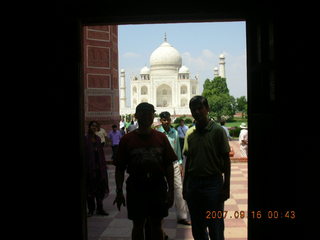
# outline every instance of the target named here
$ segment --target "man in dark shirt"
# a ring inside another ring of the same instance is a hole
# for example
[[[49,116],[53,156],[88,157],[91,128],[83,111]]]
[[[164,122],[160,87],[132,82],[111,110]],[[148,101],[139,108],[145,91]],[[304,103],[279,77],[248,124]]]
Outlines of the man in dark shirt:
[[[144,240],[144,227],[147,217],[151,225],[151,238],[154,240],[163,240],[162,219],[168,215],[168,209],[173,206],[174,196],[174,177],[173,162],[178,159],[167,138],[164,134],[152,129],[151,126],[153,122],[155,111],[153,105],[146,103],[140,103],[136,108],[135,116],[138,120],[139,128],[125,135],[120,141],[118,153],[115,164],[116,166],[116,177],[117,195],[114,204],[116,203],[119,211],[122,205],[127,204],[128,218],[133,221],[132,240]],[[122,190],[124,179],[124,175],[125,169],[129,175],[126,181],[126,202]]]
[[[184,180],[183,193],[184,198],[187,202],[192,222],[192,233],[195,240],[206,240],[210,239],[219,240],[224,240],[224,221],[223,216],[224,206],[224,201],[228,199],[230,195],[230,162],[229,153],[230,149],[226,134],[223,128],[208,118],[209,106],[206,98],[202,96],[195,96],[190,100],[189,105],[192,115],[196,121],[196,125],[190,128],[186,134],[183,152],[186,156],[185,176]],[[209,218],[208,215],[221,216],[223,217]]]

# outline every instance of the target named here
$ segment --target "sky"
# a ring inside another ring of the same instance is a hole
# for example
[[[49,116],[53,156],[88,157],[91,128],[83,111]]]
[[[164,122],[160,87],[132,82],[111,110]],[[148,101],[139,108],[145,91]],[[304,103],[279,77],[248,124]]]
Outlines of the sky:
[[[245,22],[206,22],[204,23],[185,23],[163,24],[145,24],[123,25],[118,26],[119,69],[124,69],[126,74],[127,103],[129,103],[130,97],[130,79],[132,76],[139,75],[141,69],[145,66],[150,68],[149,59],[153,51],[163,43],[165,34],[168,42],[179,52],[182,58],[182,64],[189,68],[191,78],[197,75],[199,80],[199,86],[200,94],[202,93],[204,81],[208,78],[213,80],[214,68],[218,67],[219,57],[221,53],[225,55],[225,73],[230,94],[236,98],[243,96],[247,96],[246,48],[246,30]]]

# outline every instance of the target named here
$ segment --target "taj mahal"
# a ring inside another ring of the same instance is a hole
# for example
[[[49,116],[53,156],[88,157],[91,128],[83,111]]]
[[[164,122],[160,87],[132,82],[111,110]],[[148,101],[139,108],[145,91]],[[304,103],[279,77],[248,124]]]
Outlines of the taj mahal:
[[[150,68],[145,66],[140,70],[140,74],[137,76],[131,76],[130,83],[131,102],[130,106],[126,106],[126,86],[125,69],[120,69],[120,115],[133,114],[137,105],[142,102],[148,102],[154,105],[157,113],[164,111],[169,111],[173,116],[191,115],[189,107],[189,100],[194,96],[199,94],[199,87],[198,78],[196,75],[193,79],[187,66],[182,65],[182,58],[179,52],[168,42],[165,35],[164,41],[159,47],[154,50],[150,56]],[[225,63],[224,59],[224,55],[220,54],[219,69],[214,67],[214,75],[215,77],[219,75],[225,78],[225,71],[224,67]]]

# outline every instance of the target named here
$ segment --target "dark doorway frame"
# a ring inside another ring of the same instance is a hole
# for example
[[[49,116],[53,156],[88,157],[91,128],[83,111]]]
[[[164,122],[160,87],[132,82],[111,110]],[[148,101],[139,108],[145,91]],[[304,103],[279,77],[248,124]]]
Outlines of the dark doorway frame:
[[[58,40],[59,52],[63,58],[63,68],[59,70],[66,79],[72,79],[63,88],[69,93],[65,95],[65,102],[70,103],[60,109],[66,116],[79,124],[72,130],[79,139],[77,146],[69,152],[79,157],[74,163],[80,168],[81,174],[76,174],[76,181],[68,183],[78,189],[76,201],[81,200],[75,215],[78,228],[72,230],[78,239],[87,240],[85,211],[84,182],[84,164],[82,151],[83,139],[83,94],[81,70],[81,38],[82,34],[81,30],[83,25],[114,24],[196,22],[245,21],[247,28],[247,69],[248,123],[250,127],[249,135],[250,141],[248,169],[248,211],[278,211],[291,210],[299,213],[296,191],[298,184],[296,180],[296,162],[301,153],[296,149],[289,151],[282,151],[290,147],[290,143],[282,142],[280,138],[274,138],[268,133],[282,130],[278,117],[282,114],[288,114],[295,109],[289,104],[289,100],[298,87],[287,84],[301,75],[287,71],[298,64],[293,59],[301,56],[303,51],[296,41],[292,41],[295,35],[295,28],[280,17],[284,9],[279,9],[272,5],[252,5],[248,1],[239,3],[231,4],[220,2],[213,2],[209,4],[200,3],[176,7],[159,6],[151,5],[145,10],[131,3],[124,10],[120,3],[112,2],[96,5],[92,3],[58,7],[57,15],[62,21],[61,29],[65,37],[60,43]],[[297,235],[301,222],[288,219],[269,219],[265,216],[262,220],[248,219],[248,239],[286,239]],[[288,133],[286,137],[294,137],[294,133]],[[266,146],[270,146],[270,141],[273,145],[266,152]],[[69,111],[70,104],[74,106],[73,111]],[[294,12],[290,12],[288,17],[293,17]],[[282,62],[283,56],[288,61]],[[290,50],[296,49],[295,53]]]

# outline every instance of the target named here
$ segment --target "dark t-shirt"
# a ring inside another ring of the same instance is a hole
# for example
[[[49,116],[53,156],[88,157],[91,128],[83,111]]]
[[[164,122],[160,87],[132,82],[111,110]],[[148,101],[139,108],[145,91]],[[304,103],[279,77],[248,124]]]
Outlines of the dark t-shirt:
[[[172,148],[166,136],[162,133],[152,129],[150,135],[142,135],[135,131],[129,133],[122,138],[120,142],[119,147],[118,153],[116,161],[116,166],[123,171],[127,169],[127,173],[132,177],[139,178],[158,178],[158,177],[162,178],[165,174],[165,170],[167,166],[177,159],[177,157]]]
[[[183,150],[189,160],[189,165],[188,172],[189,176],[209,176],[224,172],[224,168],[226,164],[224,156],[230,152],[230,148],[226,133],[222,127],[211,120],[206,127],[202,131],[198,131],[195,126],[191,127],[188,131],[185,138],[184,146]]]

